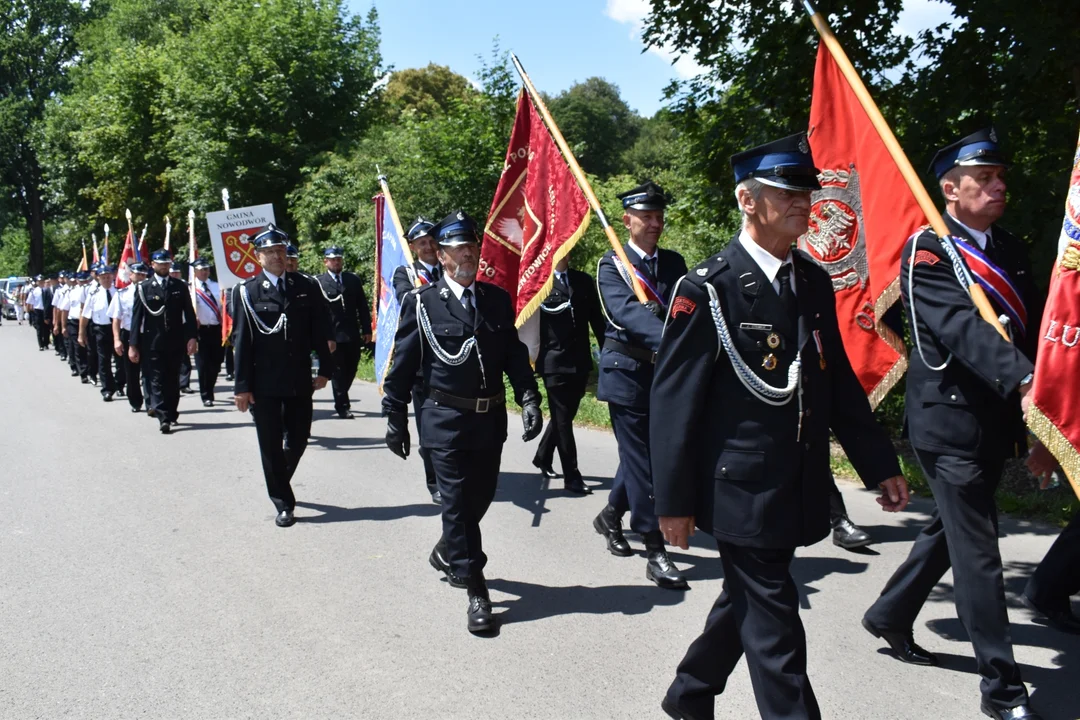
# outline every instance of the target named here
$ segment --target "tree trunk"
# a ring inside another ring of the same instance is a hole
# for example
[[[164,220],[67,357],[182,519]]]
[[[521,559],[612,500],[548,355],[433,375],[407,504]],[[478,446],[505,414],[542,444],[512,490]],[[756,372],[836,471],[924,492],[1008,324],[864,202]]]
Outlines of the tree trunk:
[[[29,206],[28,228],[30,237],[28,270],[31,276],[44,272],[44,245],[43,216],[40,189],[36,184],[32,187],[28,187],[26,193]]]

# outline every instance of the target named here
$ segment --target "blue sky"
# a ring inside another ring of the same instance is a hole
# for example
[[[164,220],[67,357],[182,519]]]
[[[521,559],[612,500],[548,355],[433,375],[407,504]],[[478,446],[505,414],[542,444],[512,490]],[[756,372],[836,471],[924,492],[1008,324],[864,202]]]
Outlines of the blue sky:
[[[641,23],[648,11],[649,0],[541,0],[535,3],[518,0],[373,0],[381,19],[383,59],[397,69],[424,66],[431,62],[447,66],[466,77],[475,78],[480,64],[477,55],[488,58],[496,34],[503,49],[515,52],[539,89],[553,95],[588,77],[600,76],[618,85],[624,99],[638,112],[650,116],[663,105],[662,90],[673,79],[691,77],[697,69],[689,58],[676,58],[662,49],[645,50],[640,38]],[[908,34],[949,19],[943,5],[933,0],[907,0],[898,25]],[[372,0],[347,0],[353,12],[364,13],[373,5]]]

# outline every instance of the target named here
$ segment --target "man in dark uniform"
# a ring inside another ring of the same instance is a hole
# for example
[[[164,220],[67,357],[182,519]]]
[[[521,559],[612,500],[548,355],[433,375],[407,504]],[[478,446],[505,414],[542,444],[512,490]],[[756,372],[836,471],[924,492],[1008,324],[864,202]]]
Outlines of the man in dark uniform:
[[[34,295],[34,322],[40,351],[48,349],[52,328],[52,304],[53,292],[43,274],[35,277],[38,285]]]
[[[633,267],[625,269],[613,251],[608,251],[597,264],[597,284],[601,305],[608,322],[599,364],[597,399],[609,403],[609,415],[618,446],[619,462],[607,505],[593,521],[594,530],[606,537],[608,551],[617,556],[631,556],[633,552],[623,534],[621,518],[629,509],[631,530],[642,535],[647,555],[646,577],[662,588],[687,589],[686,580],[667,554],[654,510],[650,463],[649,402],[656,353],[663,331],[666,310],[673,286],[687,271],[684,259],[679,253],[657,247],[664,225],[664,209],[671,199],[651,180],[619,195],[624,208],[623,221],[631,236],[623,251]],[[644,304],[638,301],[631,284],[630,273],[635,273],[649,300]]]
[[[286,272],[300,272],[299,267],[299,252],[297,247],[290,243],[286,245]]]
[[[569,257],[563,257],[555,266],[551,292],[540,307],[539,327],[540,343],[535,368],[545,384],[550,412],[550,420],[538,445],[533,464],[547,476],[555,477],[552,464],[556,447],[559,452],[565,490],[578,494],[590,494],[591,490],[584,484],[578,465],[576,443],[573,432],[573,424],[593,366],[593,360],[589,332],[590,325],[601,349],[604,343],[606,321],[601,310],[593,278],[585,272],[569,268]]]
[[[658,351],[652,393],[651,441],[656,513],[667,541],[685,549],[695,526],[716,537],[724,570],[724,589],[709,615],[703,634],[691,645],[661,706],[670,717],[697,720],[714,717],[714,703],[741,657],[745,654],[761,718],[821,718],[806,666],[806,639],[799,615],[799,594],[789,571],[796,547],[817,543],[829,533],[830,428],[869,488],[882,487],[881,505],[890,512],[904,508],[909,495],[888,435],[874,420],[867,398],[846,356],[839,331],[831,281],[827,273],[792,245],[807,230],[811,191],[820,187],[805,132],[737,154],[733,158],[737,200],[744,217],[743,231],[724,249],[687,274],[672,293],[667,326]]]
[[[343,271],[343,249],[332,245],[324,250],[324,262],[327,272],[316,277],[324,297],[329,305],[333,326],[333,335],[330,339],[336,342],[334,354],[335,369],[332,384],[335,408],[340,418],[349,419],[354,418],[348,393],[355,379],[361,351],[371,340],[371,315],[362,280],[356,274]]]
[[[938,151],[931,165],[947,203],[944,219],[968,268],[994,273],[1002,304],[994,309],[1009,316],[1012,344],[982,319],[942,244],[929,229],[909,238],[902,253],[901,294],[911,322],[914,348],[910,358],[905,401],[911,443],[937,503],[931,519],[862,622],[868,631],[889,643],[901,661],[925,665],[937,664],[934,656],[913,642],[913,625],[932,588],[952,566],[956,610],[973,644],[981,679],[983,713],[995,718],[1035,718],[1012,651],[997,533],[997,511],[994,496],[1006,458],[1027,447],[1020,412],[1021,398],[1030,390],[1041,303],[1034,291],[1022,241],[995,224],[1005,210],[1004,157],[993,130],[981,130]]]
[[[194,311],[187,285],[181,281],[169,276],[171,261],[168,250],[158,250],[151,257],[154,277],[136,285],[128,353],[131,362],[140,363],[145,359],[142,369],[149,381],[149,395],[146,399],[149,414],[158,420],[161,433],[171,434],[171,425],[178,420],[180,366],[183,358],[195,352],[197,348],[197,329]]]
[[[416,287],[431,284],[441,279],[441,267],[438,260],[435,239],[429,234],[434,224],[419,216],[407,230],[406,237],[414,259],[411,270],[405,266],[396,267],[392,280],[395,294],[400,307],[404,301],[405,295]],[[439,492],[434,466],[420,430],[422,423],[423,408],[426,397],[424,390],[422,373],[418,372],[412,391],[412,404],[414,412],[414,419],[418,432],[418,453],[423,461],[426,486],[433,502],[441,505],[441,496]]]
[[[198,321],[198,350],[195,355],[195,363],[202,402],[205,407],[213,407],[215,387],[222,363],[222,328],[221,293],[219,284],[209,278],[212,264],[205,256],[194,259],[191,266],[194,270],[194,307]]]
[[[123,382],[126,386],[127,397],[132,413],[141,413],[144,397],[149,397],[147,378],[142,376],[140,365],[131,361],[128,354],[132,314],[136,299],[137,285],[147,278],[147,267],[141,262],[134,262],[127,265],[130,276],[130,284],[115,293],[109,307],[109,316],[112,321],[113,350],[120,359],[124,369]]]
[[[418,370],[423,376],[427,395],[423,411],[421,433],[432,457],[443,505],[443,535],[428,559],[434,568],[444,573],[452,586],[468,588],[468,631],[475,633],[489,632],[495,625],[483,570],[486,562],[479,525],[494,498],[507,428],[503,375],[509,379],[522,412],[525,442],[537,437],[542,429],[540,397],[525,345],[518,338],[510,296],[502,288],[475,280],[479,262],[479,237],[474,221],[461,211],[449,215],[430,231],[440,244],[439,258],[445,272],[440,280],[413,290],[405,299],[396,337],[393,363],[384,382],[383,412],[388,416],[386,442],[391,451],[406,459],[410,445],[406,413]]]
[[[256,252],[263,271],[234,289],[236,359],[235,404],[241,412],[251,411],[256,426],[261,459],[268,494],[278,512],[274,523],[281,528],[294,524],[295,497],[291,487],[291,480],[306,449],[311,429],[313,392],[326,386],[334,366],[327,342],[331,333],[328,317],[322,304],[317,283],[305,275],[285,271],[287,235],[271,224],[254,238]],[[320,360],[319,373],[313,380],[310,359],[313,350]]]

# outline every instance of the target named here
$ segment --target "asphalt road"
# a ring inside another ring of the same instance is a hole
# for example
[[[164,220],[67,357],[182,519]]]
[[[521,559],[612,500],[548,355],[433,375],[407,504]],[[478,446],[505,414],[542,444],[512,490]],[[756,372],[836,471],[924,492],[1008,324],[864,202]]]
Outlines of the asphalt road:
[[[195,395],[183,397],[178,431],[161,437],[154,421],[130,413],[125,401],[104,404],[94,386],[82,386],[50,352],[38,352],[30,327],[4,322],[0,332],[0,393],[4,418],[0,451],[0,718],[663,718],[658,705],[686,648],[701,628],[722,584],[721,568],[708,539],[697,535],[692,550],[672,553],[693,584],[689,593],[660,590],[644,579],[645,559],[612,557],[590,526],[605,494],[579,499],[545,483],[531,467],[532,450],[510,433],[497,498],[483,525],[492,598],[503,625],[497,638],[474,638],[465,631],[466,594],[449,587],[426,562],[441,525],[424,487],[419,457],[402,462],[383,447],[376,390],[360,382],[353,390],[357,420],[335,419],[329,389],[317,393],[313,439],[295,479],[299,523],[290,529],[277,529],[262,479],[253,424],[224,401],[206,410]],[[973,652],[951,602],[951,577],[946,577],[919,618],[915,637],[943,660],[943,668],[918,668],[899,664],[858,623],[926,518],[926,501],[898,517],[882,513],[866,491],[844,487],[851,514],[881,541],[869,554],[851,554],[825,542],[801,551],[792,568],[802,597],[812,680],[826,718],[981,718]],[[1001,539],[1016,653],[1036,706],[1047,720],[1080,718],[1080,641],[1034,623],[1016,601],[1028,574],[1054,539],[1053,529],[1005,520]],[[611,434],[580,431],[582,469],[591,485],[607,489],[617,461]],[[758,716],[744,662],[717,703],[718,719]]]

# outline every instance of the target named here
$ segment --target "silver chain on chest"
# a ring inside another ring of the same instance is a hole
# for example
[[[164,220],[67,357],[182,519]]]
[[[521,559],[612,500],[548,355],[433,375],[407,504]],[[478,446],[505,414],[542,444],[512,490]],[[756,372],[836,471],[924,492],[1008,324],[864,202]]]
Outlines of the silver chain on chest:
[[[269,326],[260,319],[251,306],[250,298],[247,290],[246,285],[240,285],[240,291],[242,302],[248,315],[252,321],[253,326],[263,335],[274,335],[284,331],[286,340],[288,339],[287,326],[287,317],[285,312],[281,312],[277,321],[273,327]]]
[[[452,354],[440,345],[433,331],[424,303],[418,294],[417,299],[417,318],[418,326],[438,359],[448,365],[455,367],[462,365],[467,361],[470,352],[475,348],[481,373],[483,387],[487,388],[486,373],[475,334],[467,339],[457,353]]]

